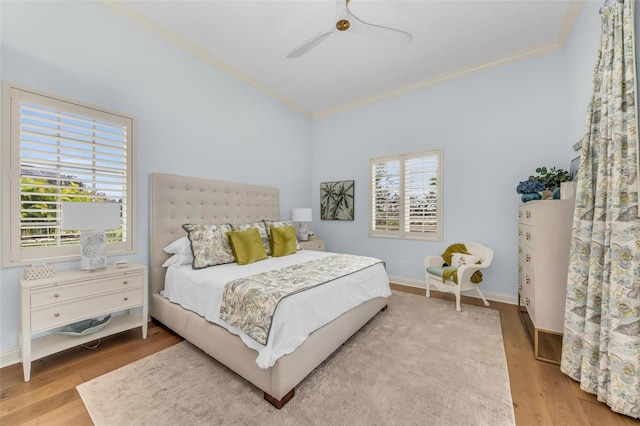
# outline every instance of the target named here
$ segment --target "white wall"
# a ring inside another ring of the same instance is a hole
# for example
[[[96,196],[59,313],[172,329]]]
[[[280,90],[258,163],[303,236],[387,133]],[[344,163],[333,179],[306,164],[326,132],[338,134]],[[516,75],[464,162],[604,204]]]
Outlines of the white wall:
[[[134,115],[138,125],[138,253],[128,258],[132,261],[148,264],[148,175],[154,171],[280,187],[281,217],[289,218],[293,207],[310,204],[311,121],[261,93],[94,2],[45,2],[1,2],[1,78],[13,82]],[[16,348],[18,344],[18,280],[24,268],[0,269],[0,353]],[[55,264],[58,270],[76,268],[78,263]]]
[[[564,50],[481,73],[314,122],[313,163],[313,206],[316,219],[311,229],[326,240],[327,250],[349,252],[380,257],[386,261],[389,275],[409,284],[421,285],[424,279],[423,262],[425,255],[442,253],[450,243],[479,240],[495,250],[493,266],[484,272],[484,292],[515,296],[517,292],[517,224],[516,211],[521,198],[514,190],[519,181],[525,180],[540,166],[555,166],[568,170],[573,154],[572,146],[581,136],[589,96],[591,76],[599,39],[599,3],[589,2],[581,12],[570,41]],[[444,242],[406,241],[368,237],[368,159],[385,154],[415,151],[434,147],[444,147]],[[319,186],[321,182],[355,179],[355,222],[319,221]]]
[[[575,143],[581,140],[585,132],[586,116],[591,96],[592,77],[596,62],[600,36],[600,17],[599,10],[605,2],[589,0],[584,3],[577,21],[565,47],[564,61],[565,67],[564,75],[568,96],[566,119],[570,140]]]

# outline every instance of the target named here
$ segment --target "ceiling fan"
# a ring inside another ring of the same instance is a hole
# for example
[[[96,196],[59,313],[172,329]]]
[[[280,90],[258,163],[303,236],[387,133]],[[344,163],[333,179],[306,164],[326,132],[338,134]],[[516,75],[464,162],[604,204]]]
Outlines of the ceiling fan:
[[[350,0],[336,0],[337,8],[336,22],[327,27],[326,29],[292,50],[287,54],[286,58],[295,58],[303,55],[307,53],[324,41],[327,37],[336,32],[350,31],[375,40],[394,43],[407,44],[411,42],[414,37],[409,33],[401,30],[370,23],[363,21],[357,17],[350,11],[349,6]]]

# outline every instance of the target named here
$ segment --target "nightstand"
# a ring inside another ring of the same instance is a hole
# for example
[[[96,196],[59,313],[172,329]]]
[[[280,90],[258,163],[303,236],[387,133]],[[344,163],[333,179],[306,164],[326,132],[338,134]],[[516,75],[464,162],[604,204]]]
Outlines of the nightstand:
[[[31,362],[57,352],[133,328],[142,326],[142,338],[146,340],[148,323],[148,300],[147,267],[142,265],[130,264],[122,268],[110,264],[104,271],[88,272],[77,270],[60,272],[53,277],[34,280],[20,279],[20,337],[21,357],[25,382],[30,381]],[[81,336],[62,335],[57,333],[40,336],[35,335],[83,320],[105,315],[129,309],[129,313],[115,317],[98,332]],[[142,309],[141,315],[135,311],[137,307]]]
[[[325,251],[325,244],[324,240],[318,239],[311,239],[307,241],[300,241],[299,243],[301,248],[305,250],[321,251]]]

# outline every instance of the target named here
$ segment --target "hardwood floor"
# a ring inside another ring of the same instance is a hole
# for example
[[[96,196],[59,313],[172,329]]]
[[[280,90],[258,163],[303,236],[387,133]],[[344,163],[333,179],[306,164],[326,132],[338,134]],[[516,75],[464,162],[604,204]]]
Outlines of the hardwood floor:
[[[147,340],[140,339],[140,330],[136,329],[103,339],[100,346],[94,351],[78,347],[35,361],[32,365],[31,381],[24,384],[21,363],[0,369],[0,424],[4,426],[29,424],[52,425],[92,425],[91,420],[75,387],[79,384],[171,346],[183,340],[161,326],[150,323]],[[639,424],[635,419],[612,412],[606,404],[598,402],[595,396],[581,391],[578,384],[561,373],[557,365],[534,360],[532,345],[520,321],[516,306],[491,301],[490,308],[500,311],[501,321],[517,426],[542,425],[610,426]],[[424,295],[426,291],[392,284],[392,289]],[[463,303],[482,306],[482,300],[464,297]],[[433,296],[453,301],[452,295],[432,292]]]

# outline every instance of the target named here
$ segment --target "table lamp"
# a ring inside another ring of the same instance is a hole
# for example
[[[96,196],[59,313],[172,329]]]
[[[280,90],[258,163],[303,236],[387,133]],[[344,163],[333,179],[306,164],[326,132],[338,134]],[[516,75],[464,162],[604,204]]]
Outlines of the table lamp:
[[[62,207],[61,229],[80,231],[80,249],[81,271],[95,271],[103,269],[107,266],[105,230],[119,228],[121,224],[121,207],[119,203],[63,202]]]
[[[292,215],[292,221],[299,222],[300,241],[307,241],[309,237],[309,232],[307,227],[307,223],[312,221],[312,208],[294,208]]]

